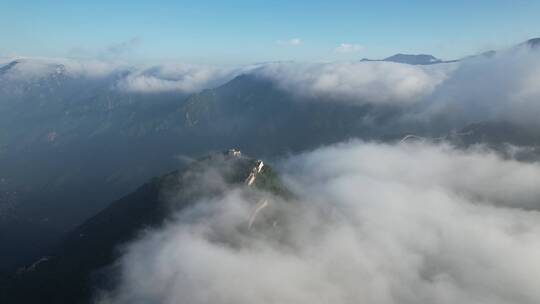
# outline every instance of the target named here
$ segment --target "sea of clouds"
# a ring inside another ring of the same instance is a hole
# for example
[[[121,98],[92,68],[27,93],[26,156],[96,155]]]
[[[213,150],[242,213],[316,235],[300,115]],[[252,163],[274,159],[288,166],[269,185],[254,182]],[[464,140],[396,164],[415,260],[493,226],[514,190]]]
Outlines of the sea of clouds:
[[[537,259],[540,253],[540,164],[503,159],[483,146],[461,151],[447,144],[413,143],[383,144],[354,141],[322,148],[290,157],[279,162],[278,167],[285,184],[296,195],[287,199],[266,195],[269,205],[258,213],[251,228],[248,223],[258,205],[246,188],[233,188],[216,198],[201,201],[178,214],[162,228],[147,232],[128,246],[118,265],[120,279],[116,288],[99,294],[97,303],[337,303],[409,304],[434,303],[491,303],[539,303],[540,264]]]
[[[504,158],[482,146],[460,150],[448,144],[412,143],[382,144],[356,141],[322,148],[287,158],[277,164],[285,184],[296,196],[286,199],[265,194],[270,204],[257,215],[250,230],[249,223],[257,204],[243,187],[230,189],[217,198],[204,200],[179,213],[162,228],[147,232],[125,248],[125,253],[117,266],[120,278],[116,288],[98,294],[97,303],[298,303],[367,303],[371,304],[474,303],[540,303],[540,186],[540,163]],[[275,83],[276,88],[290,92],[301,102],[332,102],[359,105],[391,105],[405,109],[404,118],[421,120],[437,118],[468,122],[500,120],[538,128],[540,109],[540,52],[526,47],[517,47],[486,56],[471,57],[455,63],[415,66],[389,62],[269,63],[238,67],[223,67],[192,65],[165,65],[138,67],[102,61],[59,59],[19,58],[20,63],[0,76],[0,81],[34,80],[56,73],[82,78],[114,77],[113,87],[124,92],[179,92],[188,94],[219,86],[239,75],[246,74]]]
[[[430,119],[442,115],[452,119],[467,121],[505,120],[523,124],[537,124],[540,111],[540,50],[522,46],[500,51],[489,56],[483,55],[466,58],[458,62],[422,66],[387,62],[339,62],[317,63],[279,62],[230,67],[184,64],[165,64],[153,66],[135,66],[109,61],[41,58],[18,58],[19,63],[1,77],[0,81],[34,79],[61,72],[73,77],[88,78],[111,77],[111,86],[123,92],[152,93],[161,92],[196,93],[205,89],[219,87],[239,75],[246,74],[275,83],[277,88],[290,92],[300,101],[334,102],[358,105],[373,104],[406,108],[407,118],[418,119]]]

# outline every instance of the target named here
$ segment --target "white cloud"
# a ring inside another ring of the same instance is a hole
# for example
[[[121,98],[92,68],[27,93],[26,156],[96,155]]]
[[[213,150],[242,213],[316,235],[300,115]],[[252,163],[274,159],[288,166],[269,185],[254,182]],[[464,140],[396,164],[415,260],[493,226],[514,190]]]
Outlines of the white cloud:
[[[335,52],[340,53],[354,53],[359,52],[364,50],[364,48],[362,45],[358,44],[345,43],[341,43],[339,46],[334,49]]]
[[[539,126],[540,104],[540,90],[538,84],[540,80],[540,51],[522,47],[499,52],[491,57],[480,56],[467,59],[460,62],[418,66],[388,62],[344,62],[322,63],[277,63],[263,65],[252,71],[277,83],[279,87],[292,93],[318,100],[322,99],[334,102],[342,102],[356,104],[376,104],[415,105],[414,112],[404,113],[407,118],[424,120],[436,117],[451,121],[456,121],[458,126],[467,123],[492,120],[504,120],[527,125]]]
[[[361,104],[369,103],[408,104],[417,102],[432,92],[438,84],[442,82],[446,74],[446,69],[437,70],[432,68],[385,62],[342,62],[338,63],[315,63],[311,64],[287,63],[267,64],[252,72],[277,82],[281,88],[296,94],[311,97],[328,99],[334,101]]]
[[[540,213],[523,207],[538,209],[540,200],[540,166],[501,159],[482,150],[459,151],[450,147],[416,144],[386,145],[353,142],[295,156],[283,162],[286,184],[296,192],[296,198],[288,201],[270,197],[270,205],[259,214],[252,229],[247,229],[247,223],[256,202],[243,190],[235,188],[219,199],[201,202],[183,212],[162,229],[150,232],[129,246],[120,264],[121,280],[118,288],[102,297],[101,303],[293,303],[450,304],[458,303],[533,304],[540,302],[540,265],[537,261],[540,250]]]
[[[18,58],[2,59],[6,64],[14,60],[19,61],[6,75],[4,79],[14,81],[33,81],[56,74],[64,74],[71,77],[84,78],[105,78],[115,75],[125,74],[121,77],[110,77],[111,86],[127,92],[173,92],[192,93],[221,85],[250,68],[224,67],[184,64],[166,64],[149,68],[129,66],[125,64],[110,61],[86,59],[46,58],[28,58],[20,57]]]
[[[26,57],[18,57],[14,58],[10,58],[9,62],[16,60],[18,62],[9,72],[6,76],[8,80],[23,81],[42,78],[54,74],[64,73],[73,77],[105,77],[120,69],[125,69],[126,67],[120,64],[97,60],[80,60],[61,58],[48,58]]]
[[[429,114],[442,113],[449,118],[469,121],[494,120],[509,120],[514,122],[538,125],[538,116],[540,112],[540,92],[538,84],[540,80],[540,52],[524,48],[518,48],[499,52],[491,57],[478,57],[465,60],[459,64],[457,69],[434,91],[428,109]]]
[[[280,88],[302,97],[321,98],[334,102],[341,102],[361,104],[369,103],[408,104],[419,102],[424,97],[429,95],[446,76],[448,68],[423,67],[384,62],[297,63],[268,63],[251,66],[237,67],[226,67],[186,64],[167,64],[151,67],[135,67],[108,61],[54,58],[23,58],[8,74],[8,78],[16,80],[25,80],[43,77],[57,73],[64,73],[76,77],[106,77],[124,70],[125,75],[110,85],[127,92],[161,92],[172,91],[191,93],[219,86],[241,74],[254,74],[275,82]]]
[[[290,38],[292,39],[284,40],[278,40],[276,43],[279,45],[300,46],[303,42],[303,40],[299,38]]]
[[[456,121],[456,125],[487,120],[506,120],[519,123],[538,126],[538,116],[540,112],[540,90],[537,84],[540,80],[540,53],[523,47],[499,52],[495,56],[470,58],[458,63],[417,66],[388,62],[278,63],[268,63],[255,66],[228,67],[182,64],[166,64],[150,68],[134,67],[107,61],[54,58],[17,58],[21,61],[3,78],[17,80],[34,79],[58,72],[61,64],[65,73],[78,77],[106,77],[119,71],[130,71],[127,76],[110,85],[129,92],[155,92],[172,91],[191,93],[221,85],[243,73],[251,73],[275,82],[279,88],[297,95],[302,100],[321,100],[354,104],[415,105],[414,112],[405,113],[406,119],[429,119],[443,116],[445,120]],[[7,63],[9,59],[3,58],[3,62]]]
[[[222,68],[210,66],[179,64],[174,65],[170,64],[137,71],[131,74],[119,81],[118,86],[121,90],[132,92],[153,92],[176,91],[186,93],[192,93],[200,91],[204,89],[216,87],[230,80],[239,74],[242,70],[235,68]]]

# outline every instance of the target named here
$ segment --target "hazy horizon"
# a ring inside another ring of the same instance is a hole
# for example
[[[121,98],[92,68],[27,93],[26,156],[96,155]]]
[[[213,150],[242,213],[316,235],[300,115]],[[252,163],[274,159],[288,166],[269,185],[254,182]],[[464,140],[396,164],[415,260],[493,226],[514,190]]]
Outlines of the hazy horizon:
[[[0,56],[61,57],[94,59],[121,60],[137,63],[154,63],[179,62],[234,65],[270,61],[335,61],[367,58],[384,58],[398,53],[431,54],[442,59],[449,60],[494,49],[501,49],[540,35],[540,23],[535,13],[540,11],[540,4],[532,1],[468,1],[436,2],[416,0],[404,2],[387,1],[371,2],[345,1],[330,3],[323,1],[277,1],[270,4],[262,1],[236,1],[224,3],[208,1],[189,2],[185,1],[161,2],[159,6],[139,1],[109,3],[105,1],[52,3],[35,3],[24,1],[0,1],[0,7],[5,7],[0,14],[0,33],[4,38],[0,51]]]

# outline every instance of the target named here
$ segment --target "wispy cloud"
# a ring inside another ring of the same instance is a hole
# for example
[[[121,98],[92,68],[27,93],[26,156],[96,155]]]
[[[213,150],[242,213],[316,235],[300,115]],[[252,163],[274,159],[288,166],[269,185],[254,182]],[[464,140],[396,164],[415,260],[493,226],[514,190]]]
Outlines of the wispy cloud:
[[[142,42],[142,39],[139,37],[134,37],[126,41],[123,41],[113,44],[109,46],[105,49],[105,55],[114,56],[120,56],[130,52],[137,48]]]
[[[339,53],[354,53],[362,51],[365,49],[364,46],[363,46],[359,44],[345,43],[341,43],[339,46],[334,49],[334,52]]]
[[[107,60],[122,60],[128,58],[140,47],[142,43],[142,39],[139,37],[132,37],[130,39],[113,43],[109,45],[104,48],[98,49],[90,48],[83,46],[78,46],[71,48],[68,52],[68,56],[75,58],[79,58]]]
[[[163,65],[136,71],[132,73],[118,82],[118,88],[125,91],[134,92],[158,92],[175,91],[185,93],[193,93],[204,89],[218,86],[230,80],[242,72],[242,69],[234,68],[224,68],[209,66],[182,64],[170,64],[168,65]]]
[[[299,38],[290,38],[292,39],[284,40],[279,40],[275,42],[279,45],[300,46],[303,42],[303,40]]]

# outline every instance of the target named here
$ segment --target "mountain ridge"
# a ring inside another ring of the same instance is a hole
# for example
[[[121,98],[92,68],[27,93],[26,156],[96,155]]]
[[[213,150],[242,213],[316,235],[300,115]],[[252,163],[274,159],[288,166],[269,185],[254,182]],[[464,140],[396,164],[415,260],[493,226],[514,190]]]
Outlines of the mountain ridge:
[[[109,202],[127,193],[150,178],[178,166],[178,157],[197,157],[206,153],[234,146],[249,154],[265,157],[276,157],[356,138],[364,140],[390,141],[398,140],[408,133],[429,137],[443,136],[453,127],[452,122],[420,123],[402,123],[399,118],[403,110],[398,106],[375,103],[336,102],[328,98],[283,89],[270,79],[246,72],[219,86],[188,95],[176,93],[121,93],[114,84],[125,75],[119,72],[106,79],[78,78],[59,68],[59,72],[27,83],[15,82],[0,87],[0,211],[0,240],[5,244],[4,251],[8,257],[0,262],[0,271],[12,268],[34,258],[34,254],[41,248],[101,209]],[[16,63],[3,65],[8,74],[27,59],[22,59]],[[489,133],[487,126],[475,134]],[[4,81],[10,77],[0,77]]]
[[[404,64],[417,65],[431,65],[435,64],[456,62],[456,60],[446,61],[435,57],[435,56],[427,54],[407,54],[399,53],[379,60],[375,60],[366,58],[361,59],[361,62],[391,62]]]
[[[115,284],[106,277],[113,275],[113,263],[122,254],[121,245],[135,238],[142,232],[159,226],[176,213],[201,200],[220,195],[231,187],[246,187],[283,196],[290,195],[270,166],[259,160],[244,156],[240,151],[234,149],[221,153],[214,153],[195,161],[184,168],[152,179],[133,192],[116,201],[69,233],[52,251],[27,267],[19,270],[17,274],[5,283],[0,300],[4,303],[34,303],[38,302],[59,303],[88,303],[97,288],[106,288],[110,284]],[[216,183],[216,179],[221,179],[224,183]]]

